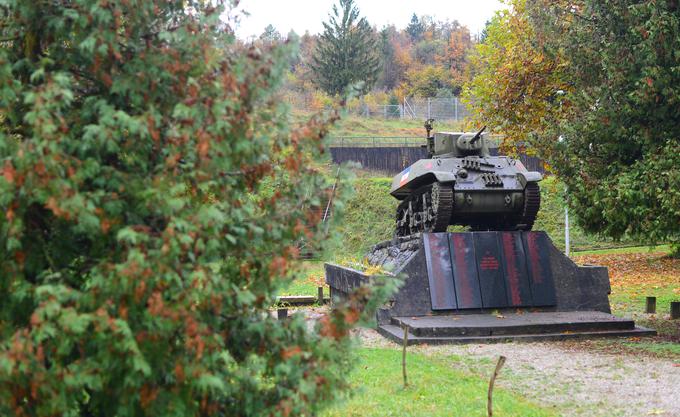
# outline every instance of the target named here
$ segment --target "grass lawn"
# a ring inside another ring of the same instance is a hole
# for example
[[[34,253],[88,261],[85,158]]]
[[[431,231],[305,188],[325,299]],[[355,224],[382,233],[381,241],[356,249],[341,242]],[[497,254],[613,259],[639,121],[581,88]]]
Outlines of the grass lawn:
[[[650,252],[643,249],[637,252],[630,251],[626,252],[604,251],[588,255],[578,254],[573,257],[578,264],[589,264],[606,266],[609,270],[612,292],[610,296],[610,300],[614,314],[625,315],[644,314],[646,296],[657,296],[657,316],[662,317],[669,315],[671,301],[680,301],[680,259],[669,258],[666,252]]]
[[[290,286],[279,295],[302,296],[316,296],[318,293],[318,287],[323,286],[325,294],[329,294],[328,289],[325,282],[323,261],[303,261],[300,272]]]
[[[578,257],[588,255],[607,255],[620,254],[643,253],[651,253],[668,254],[672,251],[670,245],[660,245],[658,246],[635,246],[618,248],[608,249],[602,249],[582,251],[573,252],[571,256]]]
[[[331,137],[349,136],[396,137],[421,137],[425,138],[426,132],[423,126],[424,121],[422,120],[368,118],[355,116],[346,116],[341,119],[333,128],[330,133]],[[457,131],[462,129],[462,124],[448,121],[437,122],[436,127],[436,131]]]
[[[401,357],[401,350],[363,348],[358,351],[360,360],[350,377],[354,392],[353,396],[324,413],[323,417],[368,416],[446,416],[465,417],[486,416],[486,397],[488,386],[488,381],[466,371],[467,365],[453,357],[437,356],[427,356],[416,353],[409,353],[407,359],[409,387],[404,389],[402,384]],[[494,391],[494,415],[508,417],[557,416],[552,412],[501,388],[503,376],[501,372]],[[489,376],[493,371],[495,364],[488,364]]]
[[[670,301],[680,301],[680,259],[669,258],[668,254],[670,247],[658,247],[651,251],[647,248],[627,248],[576,254],[573,258],[579,264],[590,264],[606,266],[609,270],[612,291],[610,297],[612,311],[615,315],[634,318],[638,325],[656,329],[660,337],[604,340],[592,342],[592,348],[613,353],[636,353],[641,352],[655,356],[680,358],[680,320],[669,321]],[[645,303],[648,296],[657,296],[657,314],[645,314]]]

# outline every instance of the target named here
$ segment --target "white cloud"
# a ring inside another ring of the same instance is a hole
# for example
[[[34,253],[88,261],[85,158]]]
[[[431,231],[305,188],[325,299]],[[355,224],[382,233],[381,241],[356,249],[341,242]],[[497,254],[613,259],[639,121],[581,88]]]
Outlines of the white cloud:
[[[505,7],[500,0],[416,0],[355,0],[361,14],[373,25],[380,27],[389,24],[394,24],[400,28],[406,27],[413,13],[432,16],[437,20],[456,20],[469,28],[473,34],[481,32],[486,22],[493,16],[495,11]],[[301,35],[307,30],[311,33],[319,33],[322,29],[322,22],[327,19],[335,0],[243,0],[239,9],[249,12],[251,16],[243,17],[236,33],[243,38],[260,35],[268,24],[274,25],[281,33],[286,34],[292,30]]]

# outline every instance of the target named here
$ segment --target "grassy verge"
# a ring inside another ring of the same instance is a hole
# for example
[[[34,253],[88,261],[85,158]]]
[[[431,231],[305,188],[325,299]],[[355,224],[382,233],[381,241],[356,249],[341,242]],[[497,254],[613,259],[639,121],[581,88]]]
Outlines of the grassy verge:
[[[441,356],[428,356],[409,352],[408,359],[409,388],[403,388],[401,372],[401,354],[400,350],[378,349],[360,349],[359,353],[360,361],[350,376],[350,380],[355,392],[353,396],[324,413],[324,417],[347,416],[452,416],[479,417],[486,416],[486,394],[489,381],[462,370],[466,366],[454,358]],[[494,415],[509,417],[556,416],[552,412],[503,389],[497,388],[494,392]],[[493,365],[489,365],[489,374],[493,369]]]
[[[330,135],[335,137],[344,136],[368,136],[405,137],[425,137],[425,130],[423,126],[424,120],[409,120],[372,118],[368,118],[355,116],[345,116],[331,130]],[[436,127],[438,131],[459,131],[462,127],[461,123],[441,121],[437,123]]]
[[[617,248],[605,249],[588,250],[573,252],[573,256],[596,255],[630,254],[639,253],[652,253],[671,254],[671,245],[660,245],[658,246],[633,246]]]
[[[655,339],[632,340],[615,342],[620,351],[637,351],[654,354],[664,353],[671,356],[680,353],[680,320],[669,321],[670,305],[671,301],[680,301],[680,259],[669,258],[667,248],[661,247],[652,252],[644,248],[637,252],[630,248],[618,251],[604,251],[599,253],[579,254],[573,257],[578,264],[592,264],[606,266],[609,271],[612,291],[610,297],[612,312],[616,315],[635,319],[638,325],[656,329],[660,336]],[[645,314],[646,299],[649,295],[657,298],[657,314]]]
[[[290,286],[283,291],[282,291],[280,295],[287,296],[316,296],[318,293],[318,288],[323,286],[326,294],[328,294],[328,290],[325,283],[323,262],[319,261],[304,261],[302,263],[300,271]]]
[[[650,252],[644,249],[637,252],[628,251],[617,253],[610,251],[586,255],[580,254],[573,256],[574,260],[580,264],[590,264],[606,266],[609,271],[612,290],[610,300],[613,310],[616,314],[629,316],[644,313],[646,297],[651,296],[657,297],[657,311],[659,318],[669,315],[671,301],[680,301],[680,259],[675,259],[667,256],[667,252]]]

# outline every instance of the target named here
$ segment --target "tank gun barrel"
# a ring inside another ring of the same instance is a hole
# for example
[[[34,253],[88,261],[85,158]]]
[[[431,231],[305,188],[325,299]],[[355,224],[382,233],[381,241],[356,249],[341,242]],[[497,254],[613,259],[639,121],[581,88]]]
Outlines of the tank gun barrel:
[[[485,126],[471,139],[470,143],[473,144],[477,142],[477,141],[481,139],[482,135],[487,128],[487,126]]]

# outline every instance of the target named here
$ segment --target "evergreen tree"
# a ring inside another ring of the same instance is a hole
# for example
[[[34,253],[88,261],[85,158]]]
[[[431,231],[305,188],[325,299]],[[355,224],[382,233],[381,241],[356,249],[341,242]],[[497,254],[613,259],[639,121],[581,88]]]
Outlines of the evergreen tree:
[[[386,90],[393,90],[397,85],[398,79],[397,66],[395,62],[395,54],[396,52],[391,39],[392,36],[396,31],[393,25],[385,28],[380,32],[380,46],[382,67],[380,75],[377,82],[377,87]]]
[[[379,48],[375,33],[366,20],[359,17],[359,11],[353,0],[339,0],[339,5],[334,5],[328,22],[324,22],[324,31],[319,40],[313,58],[312,66],[317,86],[332,96],[345,93],[347,88],[357,83],[362,83],[361,93],[365,93],[371,90],[376,81],[381,69],[381,62],[378,54]]]
[[[280,86],[293,51],[289,45],[266,52],[240,46],[221,18],[226,13],[220,1],[88,0],[57,1],[5,0],[0,8],[0,280],[0,415],[41,417],[170,416],[280,416],[314,415],[347,384],[348,328],[359,319],[371,290],[364,289],[322,319],[313,332],[302,317],[277,322],[269,310],[280,291],[296,273],[297,241],[317,242],[326,236],[320,224],[321,190],[329,185],[315,168],[314,160],[323,150],[328,121],[319,117],[294,130],[273,92]]]
[[[280,33],[273,25],[269,24],[265,28],[263,32],[259,38],[264,44],[269,46],[277,44],[282,42],[283,38]]]
[[[415,43],[419,42],[421,40],[426,29],[424,24],[418,16],[414,13],[409,24],[406,29],[406,31],[411,39],[412,42]]]

